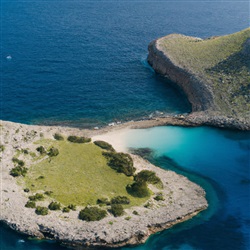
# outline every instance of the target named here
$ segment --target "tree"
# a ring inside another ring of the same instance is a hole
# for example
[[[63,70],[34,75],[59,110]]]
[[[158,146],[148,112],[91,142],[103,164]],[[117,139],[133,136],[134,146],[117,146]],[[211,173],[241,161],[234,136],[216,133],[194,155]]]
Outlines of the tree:
[[[61,135],[57,133],[54,134],[54,139],[59,140],[64,140],[64,137]]]
[[[127,185],[126,189],[128,193],[135,197],[143,198],[146,197],[150,196],[150,192],[147,186],[146,182],[134,182],[133,184],[129,185]]]
[[[55,202],[53,201],[49,204],[48,208],[51,210],[60,210],[61,208],[61,204],[59,202]]]
[[[36,214],[39,215],[43,215],[43,216],[48,214],[48,208],[40,206],[38,206],[35,211]]]
[[[108,143],[104,141],[95,141],[94,144],[103,149],[105,149],[105,150],[114,152],[115,151],[113,147]]]
[[[124,211],[123,206],[120,204],[112,204],[111,207],[110,212],[116,217],[123,215]]]
[[[161,183],[161,181],[159,177],[155,175],[157,174],[156,173],[152,171],[147,170],[143,170],[140,172],[134,177],[135,181],[142,181],[147,182],[151,184],[156,184]]]
[[[59,150],[57,148],[53,147],[52,148],[51,147],[48,153],[48,154],[50,157],[57,156],[59,154]]]
[[[79,215],[79,219],[86,221],[98,221],[104,218],[107,214],[107,212],[106,211],[101,209],[97,207],[85,207],[84,209],[80,211]]]
[[[84,137],[70,136],[66,139],[70,142],[77,143],[86,143],[91,141],[91,138]]]
[[[132,176],[136,170],[133,165],[133,161],[130,155],[129,154],[112,152],[103,152],[103,155],[107,158],[108,162],[108,164],[111,168],[115,170],[119,173],[123,173],[128,176]]]

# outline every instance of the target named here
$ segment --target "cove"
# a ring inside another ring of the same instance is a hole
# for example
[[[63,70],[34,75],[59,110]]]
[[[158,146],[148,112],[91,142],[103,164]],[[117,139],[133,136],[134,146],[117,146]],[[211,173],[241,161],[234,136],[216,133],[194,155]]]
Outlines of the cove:
[[[250,218],[249,214],[250,204],[250,176],[249,167],[250,133],[222,130],[208,127],[190,128],[173,127],[169,126],[140,130],[133,130],[128,133],[126,141],[128,147],[137,148],[150,148],[154,152],[150,159],[159,166],[166,169],[170,169],[184,175],[203,186],[207,193],[207,197],[210,204],[210,208],[197,217],[191,220],[163,232],[150,238],[145,245],[134,249],[149,249],[208,249],[249,249],[250,245],[249,236],[249,224]],[[216,195],[212,194],[215,189]],[[210,211],[214,213],[209,215]]]

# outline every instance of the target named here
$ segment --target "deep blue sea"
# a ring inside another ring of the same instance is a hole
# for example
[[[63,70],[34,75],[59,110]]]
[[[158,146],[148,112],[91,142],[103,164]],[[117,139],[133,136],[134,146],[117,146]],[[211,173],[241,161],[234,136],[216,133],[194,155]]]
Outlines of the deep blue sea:
[[[112,121],[138,119],[160,112],[171,114],[190,112],[191,108],[187,100],[171,82],[155,74],[146,62],[148,43],[154,39],[170,33],[181,33],[203,38],[236,32],[249,26],[249,1],[181,1],[145,1],[141,0],[129,1],[74,1],[1,0],[1,54],[0,119],[31,124],[55,124],[86,127],[106,124]],[[155,151],[150,160],[161,167],[172,169],[187,176],[201,185],[206,189],[210,205],[209,209],[194,219],[151,237],[145,245],[135,248],[139,250],[206,249],[241,250],[250,249],[249,241],[250,223],[249,213],[250,209],[249,142],[249,133],[218,130],[205,127],[192,129],[167,127],[138,131],[132,136],[128,136],[127,145],[135,147],[150,147]],[[0,225],[0,250],[24,249],[35,250],[60,250],[64,248],[54,243],[32,241]]]

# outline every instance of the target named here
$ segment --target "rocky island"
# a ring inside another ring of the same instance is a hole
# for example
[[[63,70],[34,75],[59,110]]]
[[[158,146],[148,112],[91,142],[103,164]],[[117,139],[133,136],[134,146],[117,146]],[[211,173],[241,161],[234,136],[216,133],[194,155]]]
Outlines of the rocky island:
[[[250,27],[239,32],[229,35],[204,39],[177,34],[172,34],[158,39],[150,43],[149,50],[148,61],[155,71],[167,77],[179,86],[187,96],[192,106],[192,112],[189,116],[185,117],[185,121],[199,125],[204,124],[214,126],[245,130],[250,130],[250,95],[249,91],[250,87]]]
[[[152,234],[191,218],[208,206],[205,196],[205,191],[199,186],[186,178],[171,171],[165,171],[155,166],[136,155],[116,152],[124,147],[115,140],[116,136],[124,127],[99,130],[82,130],[74,128],[27,125],[9,122],[1,121],[1,135],[2,141],[0,146],[1,152],[1,216],[0,220],[13,229],[24,234],[40,239],[50,239],[55,240],[67,246],[79,249],[103,247],[116,247],[141,244]],[[108,143],[100,139],[105,139]]]

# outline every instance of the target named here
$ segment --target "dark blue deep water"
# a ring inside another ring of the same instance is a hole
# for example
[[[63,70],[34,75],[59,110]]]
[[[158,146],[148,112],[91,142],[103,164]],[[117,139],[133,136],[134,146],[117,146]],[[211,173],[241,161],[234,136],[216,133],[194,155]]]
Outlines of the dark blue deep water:
[[[154,74],[146,63],[148,43],[156,38],[173,32],[205,38],[211,36],[236,32],[249,26],[249,1],[243,1],[113,1],[41,1],[1,0],[1,83],[0,96],[1,106],[0,119],[32,124],[56,124],[76,126],[88,126],[101,125],[116,120],[139,119],[157,111],[168,113],[190,112],[190,106],[184,96],[165,79]],[[135,249],[145,250],[194,249],[203,250],[224,249],[241,250],[250,249],[249,242],[250,220],[248,213],[250,196],[249,183],[249,133],[217,130],[209,128],[185,129],[172,130],[167,127],[168,137],[162,137],[166,132],[160,129],[149,141],[140,139],[139,145],[131,141],[127,144],[136,147],[152,147],[155,153],[150,160],[164,168],[170,168],[187,176],[201,185],[206,189],[210,206],[209,210],[190,221],[151,237],[146,244]],[[24,249],[35,250],[59,250],[64,248],[54,243],[32,241],[0,225],[0,250]],[[181,140],[186,145],[178,144]]]

